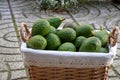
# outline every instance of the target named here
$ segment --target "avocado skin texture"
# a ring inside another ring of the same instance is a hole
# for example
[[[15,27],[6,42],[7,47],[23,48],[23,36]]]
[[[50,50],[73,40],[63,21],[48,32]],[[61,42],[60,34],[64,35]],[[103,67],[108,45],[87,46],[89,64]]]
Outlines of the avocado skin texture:
[[[100,42],[99,38],[95,37],[90,37],[86,39],[82,44],[79,50],[79,51],[84,52],[99,52],[101,48],[101,40]]]
[[[79,36],[75,39],[74,44],[76,46],[77,50],[81,45],[86,38],[87,40],[87,38],[83,36]]]
[[[100,40],[102,44],[102,46],[106,46],[108,40],[109,34],[106,30],[101,30],[96,32],[95,32],[94,36],[100,39]]]
[[[46,49],[49,50],[57,50],[57,48],[61,45],[61,41],[59,37],[55,34],[53,33],[49,33],[46,37],[47,42],[47,46]]]
[[[100,51],[98,52],[108,53],[109,52],[108,48],[104,47],[101,47]]]
[[[60,25],[62,22],[62,18],[58,17],[50,17],[49,19],[48,17],[48,22],[49,22],[51,26],[55,27],[57,29]]]
[[[92,36],[92,32],[94,29],[92,25],[88,24],[81,24],[83,25],[78,25],[80,26],[76,27],[75,31],[76,29],[77,36],[83,36],[88,37]]]
[[[73,22],[68,22],[64,24],[63,28],[71,28],[75,30],[75,29],[78,25]]]
[[[58,49],[58,51],[70,51],[75,52],[76,50],[76,48],[73,43],[67,42],[63,43]]]
[[[45,19],[38,19],[40,20],[36,20],[33,24],[32,28],[32,32],[31,36],[40,35],[44,36],[48,34],[50,31],[50,26],[49,22]]]
[[[50,33],[57,33],[57,29],[55,27],[51,26],[50,27]]]
[[[76,37],[76,31],[75,33],[74,29],[70,28],[63,28],[63,29],[57,32],[57,34],[60,38],[62,42],[72,42]]]
[[[44,50],[47,44],[47,42],[45,38],[43,36],[39,35],[36,35],[32,37],[26,42],[27,44],[28,49],[29,48],[36,49]]]

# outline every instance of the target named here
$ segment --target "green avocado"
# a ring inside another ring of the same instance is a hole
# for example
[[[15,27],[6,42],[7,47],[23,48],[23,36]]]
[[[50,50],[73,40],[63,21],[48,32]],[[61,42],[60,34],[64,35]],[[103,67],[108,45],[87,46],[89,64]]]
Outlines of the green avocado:
[[[64,24],[63,28],[73,28],[75,31],[75,29],[78,25],[73,22],[68,22]]]
[[[109,52],[108,48],[102,47],[101,46],[100,52],[107,53]]]
[[[31,36],[40,35],[44,36],[48,34],[50,31],[50,26],[49,22],[45,19],[38,19],[40,20],[36,20],[33,24],[32,27],[32,31]]]
[[[79,25],[78,27],[76,27],[75,31],[76,29],[77,36],[83,36],[88,37],[92,36],[92,32],[94,29],[92,25],[88,24],[83,24]]]
[[[88,38],[84,41],[79,49],[80,52],[99,52],[101,48],[101,40],[100,42],[99,38],[95,37],[90,37]]]
[[[47,46],[46,49],[49,50],[57,50],[57,48],[61,45],[61,41],[59,37],[55,34],[53,33],[49,33],[46,37],[47,42]]]
[[[70,28],[63,28],[63,29],[58,31],[57,34],[60,38],[62,40],[60,41],[67,42],[72,42],[76,37],[76,33],[74,29]]]
[[[67,42],[63,43],[58,49],[58,51],[70,51],[75,52],[76,50],[76,48],[73,43]]]
[[[108,41],[109,33],[105,30],[99,30],[101,31],[94,32],[94,34],[93,35],[98,38],[99,38],[102,44],[102,46],[106,46],[106,45]]]
[[[60,17],[51,17],[49,18],[48,19],[48,23],[49,21],[50,25],[56,28],[58,28],[62,22],[64,20],[66,20]]]
[[[55,27],[51,26],[50,27],[50,33],[57,33],[57,29]]]
[[[32,37],[26,42],[28,48],[36,49],[40,49],[41,50],[45,49],[46,45],[47,45],[47,41],[46,40],[43,36],[39,35],[36,35]]]
[[[75,39],[74,44],[76,46],[77,50],[81,45],[86,38],[87,40],[87,38],[83,36],[79,36]]]

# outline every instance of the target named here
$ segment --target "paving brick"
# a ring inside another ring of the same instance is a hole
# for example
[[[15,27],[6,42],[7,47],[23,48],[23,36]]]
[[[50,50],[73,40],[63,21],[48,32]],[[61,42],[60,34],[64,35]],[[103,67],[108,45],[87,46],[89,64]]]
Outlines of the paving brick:
[[[120,59],[120,49],[117,49],[117,54],[119,57]]]
[[[11,79],[14,79],[12,80],[16,79],[17,80],[17,78],[26,77],[27,76],[25,70],[15,70],[17,71],[12,71],[11,74],[12,74]]]
[[[120,63],[120,59],[118,60],[114,60],[112,65],[115,67],[116,67],[120,66],[119,61]]]
[[[14,54],[19,53],[20,55],[20,49],[18,48],[8,48],[0,47],[0,54],[12,54],[16,53]]]
[[[13,61],[11,62],[15,61],[13,62],[18,61],[22,61],[23,59],[22,60],[22,55],[18,54],[20,55],[5,55],[4,58],[5,56],[5,61],[10,61],[8,62]]]
[[[17,62],[17,59],[16,62],[8,62],[8,63],[10,66],[11,70],[15,70],[24,69],[24,64],[21,60],[21,62]]]
[[[19,47],[18,42],[10,42],[3,39],[0,39],[1,44],[0,45],[1,46],[6,47],[10,48],[8,47],[14,48],[18,48]]]
[[[3,72],[1,73],[0,71],[0,80],[7,80],[8,73],[7,72]]]
[[[118,67],[114,67],[117,72],[117,73],[120,79],[120,66],[119,68],[120,65],[116,66]]]
[[[112,78],[107,79],[109,80],[120,80],[120,78],[114,77]]]
[[[108,74],[109,78],[112,76],[116,76],[115,72],[111,69],[110,68]]]
[[[0,62],[0,73],[6,70],[7,70],[5,63],[3,62],[4,61]]]

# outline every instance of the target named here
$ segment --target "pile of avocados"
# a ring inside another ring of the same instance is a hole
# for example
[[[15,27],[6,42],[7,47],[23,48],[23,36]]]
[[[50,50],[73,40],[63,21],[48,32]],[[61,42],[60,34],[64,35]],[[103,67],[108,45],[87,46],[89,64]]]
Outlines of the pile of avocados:
[[[47,50],[64,51],[81,52],[98,52],[107,53],[109,52],[107,44],[108,40],[109,34],[106,30],[102,29],[100,29],[97,31],[95,31],[93,26],[89,24],[82,24],[78,25],[74,22],[68,22],[63,25],[63,29],[58,29],[58,28],[65,19],[64,19],[60,17],[50,17],[48,18],[36,20],[32,25],[31,36],[26,42],[28,48],[36,49],[41,50]]]

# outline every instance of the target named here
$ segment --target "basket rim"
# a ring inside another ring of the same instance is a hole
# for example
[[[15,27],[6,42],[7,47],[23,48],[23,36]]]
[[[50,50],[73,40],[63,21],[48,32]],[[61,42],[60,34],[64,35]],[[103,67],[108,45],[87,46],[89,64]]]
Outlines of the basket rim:
[[[21,52],[26,53],[26,51],[29,55],[29,53],[40,54],[54,55],[65,56],[88,56],[93,57],[91,56],[96,57],[100,57],[109,56],[107,57],[111,56],[114,56],[116,54],[117,44],[114,46],[110,48],[110,46],[108,46],[109,48],[109,52],[108,53],[96,52],[75,52],[65,51],[61,51],[47,50],[41,50],[29,48],[28,49],[25,42],[22,42],[21,45],[21,49],[20,47],[21,51]],[[57,53],[57,54],[56,55],[56,53]]]
[[[117,44],[113,47],[110,48],[110,52],[108,53],[98,53],[82,52],[72,52],[62,51],[58,51],[42,50],[37,50],[29,48],[26,47],[26,43],[22,42],[21,49],[22,54],[23,52],[24,63],[29,66],[30,65],[34,65],[42,67],[62,67],[77,68],[81,68],[86,67],[86,68],[88,67],[89,68],[101,66],[110,66],[113,62],[113,58],[114,58],[116,54]]]

